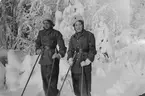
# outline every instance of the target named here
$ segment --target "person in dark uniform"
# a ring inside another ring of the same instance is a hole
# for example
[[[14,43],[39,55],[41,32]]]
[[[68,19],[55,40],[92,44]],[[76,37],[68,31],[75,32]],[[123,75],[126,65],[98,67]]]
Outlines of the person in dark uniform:
[[[67,58],[68,62],[71,66],[72,79],[74,91],[75,95],[78,96],[91,96],[91,73],[92,67],[91,69],[91,64],[94,60],[94,58],[97,52],[96,50],[95,43],[95,39],[94,34],[90,32],[85,30],[84,27],[84,21],[80,19],[78,19],[73,25],[74,29],[76,32],[75,34],[71,36],[69,43],[68,53],[67,51],[68,56]],[[81,85],[82,81],[81,76],[82,76],[82,72],[83,72],[83,94],[81,95]],[[84,71],[82,71],[82,68],[83,68]],[[75,53],[75,57],[74,55]]]
[[[60,58],[62,58],[64,57],[66,52],[66,48],[64,42],[62,34],[58,31],[54,29],[53,28],[54,25],[52,21],[47,19],[43,21],[44,27],[44,29],[40,31],[39,32],[39,33],[36,40],[36,53],[39,54],[43,50],[39,63],[41,66],[41,72],[43,84],[43,88],[45,93],[45,96],[57,96],[57,94],[59,90],[57,88],[58,79],[59,71],[59,64]],[[49,89],[48,90],[50,75],[51,77],[51,81]],[[59,46],[59,50],[57,50],[56,46],[58,45]],[[54,64],[54,67],[51,66]],[[52,70],[52,75],[51,73]]]

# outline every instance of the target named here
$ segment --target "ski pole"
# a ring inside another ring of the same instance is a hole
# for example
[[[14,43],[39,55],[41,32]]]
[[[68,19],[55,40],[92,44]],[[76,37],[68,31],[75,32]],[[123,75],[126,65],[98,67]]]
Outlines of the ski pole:
[[[28,84],[33,72],[36,65],[40,56],[41,56],[42,51],[41,51],[36,60],[31,72],[25,86],[21,94],[21,96],[23,96],[24,93]]]
[[[60,96],[61,91],[65,82],[69,72],[71,68],[70,66],[65,76],[65,78],[63,82],[59,92],[57,96]]]
[[[65,82],[69,72],[70,71],[72,66],[70,66],[69,69],[68,69],[63,82],[59,92],[57,96],[60,96],[60,94],[64,85]],[[76,55],[76,51],[74,56],[73,57],[73,61]]]
[[[53,59],[52,67],[49,80],[48,85],[48,89],[47,93],[49,93],[49,92],[51,81],[54,68],[55,60],[56,58]],[[57,50],[55,48],[55,53],[57,53]]]
[[[83,96],[83,81],[84,71],[84,67],[82,65],[82,69],[81,82],[81,96]]]

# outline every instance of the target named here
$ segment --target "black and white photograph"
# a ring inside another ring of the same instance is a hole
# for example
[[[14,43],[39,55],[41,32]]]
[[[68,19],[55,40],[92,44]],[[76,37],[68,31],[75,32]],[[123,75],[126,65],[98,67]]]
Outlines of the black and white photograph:
[[[145,0],[0,0],[0,96],[145,96]]]

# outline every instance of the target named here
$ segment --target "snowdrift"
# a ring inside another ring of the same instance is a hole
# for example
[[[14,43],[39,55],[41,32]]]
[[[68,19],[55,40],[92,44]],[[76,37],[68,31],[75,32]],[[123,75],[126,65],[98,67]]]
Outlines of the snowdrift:
[[[6,83],[8,92],[12,92],[14,93],[18,91],[23,89],[27,81],[33,66],[35,62],[38,57],[38,55],[35,55],[31,56],[24,53],[22,52],[24,51],[19,51],[9,50],[8,53],[8,63],[4,69],[4,67],[1,63],[0,68],[3,68],[3,70],[0,70],[1,72],[0,81],[0,87],[4,86],[4,82],[5,78],[3,77],[6,77]],[[40,95],[41,96],[44,94],[43,91],[41,75],[40,68],[40,63],[39,65],[37,61],[37,63],[34,70],[30,80],[26,89],[27,91],[30,88],[34,88],[31,86],[35,86],[36,90],[38,90],[36,93],[34,90],[34,93],[38,96]],[[60,69],[59,80],[58,87],[59,89],[62,84],[63,79],[64,81],[65,74],[66,74],[69,67],[69,66],[66,60],[65,59],[61,59],[60,62]],[[70,76],[71,76],[70,72],[67,81],[66,79],[67,85],[68,83],[71,90],[72,90],[71,80]],[[6,69],[6,74],[5,72]],[[27,92],[26,93],[27,95]]]

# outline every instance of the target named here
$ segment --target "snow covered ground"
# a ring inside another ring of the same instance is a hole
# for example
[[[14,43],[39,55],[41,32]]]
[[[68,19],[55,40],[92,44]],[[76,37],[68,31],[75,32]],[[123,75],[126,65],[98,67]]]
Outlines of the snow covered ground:
[[[71,24],[73,20],[76,16],[76,14],[81,14],[89,25],[86,24],[86,28],[88,25],[88,29],[92,29],[92,32],[95,34],[96,40],[98,54],[100,60],[99,61],[97,55],[93,64],[92,77],[92,96],[138,96],[145,92],[145,78],[144,73],[145,75],[144,59],[145,53],[144,48],[145,50],[144,42],[140,42],[140,44],[130,44],[135,41],[130,33],[134,33],[130,29],[123,31],[122,27],[123,28],[129,27],[130,23],[130,15],[132,8],[130,8],[130,0],[74,0],[74,5],[70,5],[61,13],[58,9],[56,12],[56,20],[55,24],[56,24],[55,28],[59,30],[63,34],[66,44],[68,44],[69,38],[74,32]],[[7,53],[7,50],[0,50],[0,57],[4,56],[8,57],[8,64],[4,70],[3,62],[0,63],[0,96],[20,96],[24,87],[37,57],[37,55],[31,56],[19,51],[9,50]],[[24,96],[44,96],[42,86],[42,82],[40,72],[40,66],[38,63],[25,91]],[[60,71],[58,87],[59,89],[61,85],[69,65],[67,65],[66,57],[60,60]],[[74,96],[72,88],[71,79],[70,74],[63,88],[61,96]],[[38,17],[37,19],[33,16],[39,9],[39,5],[38,8],[33,8],[37,10],[29,13],[32,13],[32,15],[28,13],[28,14],[24,12],[25,15],[20,18],[21,19],[25,17],[30,15],[30,17],[36,19],[36,22],[33,22],[39,27],[37,28],[33,26],[32,29],[35,28],[37,29],[33,31],[37,33],[41,26],[39,21],[41,21],[43,17],[42,18]],[[44,5],[44,17],[47,17],[50,10],[45,10],[49,8]],[[44,0],[34,0],[33,4],[40,5],[44,3],[38,1],[46,1]],[[121,34],[117,40],[114,34],[119,34],[121,31]],[[117,46],[113,50],[114,42],[119,42]],[[98,6],[98,4],[96,1],[104,3],[104,4]],[[106,54],[109,55],[109,59],[104,56],[104,53],[108,53]],[[136,18],[140,18],[142,16],[135,12],[137,14]],[[84,1],[85,6],[77,1]],[[111,61],[117,58],[120,60],[116,62]],[[114,56],[116,50],[118,50],[117,53],[118,57]],[[4,84],[5,78],[7,86],[5,88]],[[141,34],[136,34],[141,35],[137,37],[145,37]],[[26,19],[24,23],[28,22],[30,21]],[[111,2],[106,5],[106,1]],[[21,4],[24,0],[21,0]],[[117,31],[117,33],[111,33]],[[139,5],[144,5],[143,3]],[[31,10],[32,8],[36,6],[32,6]],[[23,24],[19,26],[22,27]],[[74,12],[73,10],[77,10]],[[140,19],[136,19],[140,21]],[[134,25],[140,25],[136,24]],[[7,88],[7,90],[4,89]],[[138,1],[140,0],[135,0]],[[119,17],[119,22],[118,20]],[[20,21],[22,20],[17,20]],[[29,24],[32,25],[34,24]],[[143,33],[144,35],[144,30]],[[139,32],[134,32],[137,33]]]
[[[137,96],[143,93],[145,89],[145,87],[142,82],[144,79],[143,77],[139,79],[139,76],[132,75],[128,74],[130,73],[127,69],[123,68],[118,64],[114,65],[110,71],[109,71],[106,63],[106,65],[102,65],[98,63],[100,62],[95,61],[93,66],[92,77],[92,96]],[[19,53],[16,53],[12,50],[8,52],[8,58],[9,62],[8,62],[11,66],[11,68],[17,70],[19,66],[19,69],[21,69],[16,71],[18,72],[14,72],[14,70],[13,70],[10,72],[7,71],[6,76],[11,76],[7,82],[11,84],[11,86],[10,86],[12,90],[10,91],[4,89],[0,89],[0,96],[20,96],[25,85],[33,65],[37,57],[38,56],[30,56],[28,55],[24,56],[22,61],[19,59],[21,61],[16,60],[16,58],[18,59],[17,55],[15,55]],[[44,94],[42,88],[42,84],[40,72],[39,64],[37,64],[31,79],[27,87],[23,96],[44,96]],[[71,83],[71,79],[69,76],[68,79],[65,84],[62,91],[62,95],[60,96],[74,96]],[[66,61],[64,57],[60,62],[60,75],[58,87],[59,89],[62,82],[62,78],[65,74],[69,66],[68,66]],[[20,73],[24,71],[26,71],[22,74],[15,74],[19,72]],[[4,77],[1,75],[5,73],[1,73],[0,77]],[[18,64],[17,68],[14,65]],[[1,82],[3,82],[1,78]],[[7,65],[6,68],[8,68]],[[17,63],[20,62],[22,63]],[[31,64],[31,68],[30,66]]]

